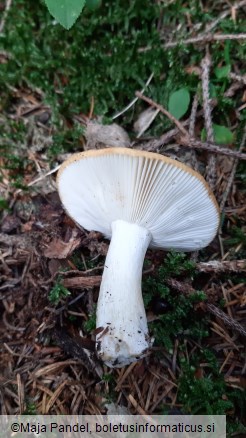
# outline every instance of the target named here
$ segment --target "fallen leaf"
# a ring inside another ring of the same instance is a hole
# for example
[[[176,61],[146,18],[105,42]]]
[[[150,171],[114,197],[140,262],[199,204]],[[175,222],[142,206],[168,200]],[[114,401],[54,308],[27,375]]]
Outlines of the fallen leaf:
[[[68,242],[65,242],[59,238],[56,238],[50,242],[49,246],[44,250],[44,256],[48,258],[55,258],[62,259],[66,258],[70,255],[71,255],[73,251],[81,245],[81,237],[78,237],[77,230],[73,230],[72,234]]]

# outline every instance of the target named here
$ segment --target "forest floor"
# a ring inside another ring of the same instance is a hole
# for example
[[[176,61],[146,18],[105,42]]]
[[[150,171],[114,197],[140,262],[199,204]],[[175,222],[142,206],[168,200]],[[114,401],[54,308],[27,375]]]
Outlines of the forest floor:
[[[228,436],[245,436],[246,384],[245,341],[246,337],[246,171],[245,158],[246,82],[245,67],[246,45],[246,1],[234,2],[223,1],[187,2],[174,0],[168,2],[126,1],[105,2],[94,12],[85,10],[70,31],[66,31],[54,21],[43,4],[21,0],[10,2],[0,1],[0,134],[0,211],[1,215],[0,236],[0,414],[40,413],[45,414],[87,414],[114,413],[117,407],[130,414],[164,414],[176,412],[190,414],[227,414]],[[147,358],[120,369],[110,369],[97,359],[95,352],[95,312],[102,272],[109,243],[100,233],[81,229],[65,214],[56,187],[56,172],[62,162],[74,152],[117,144],[118,136],[128,147],[155,152],[177,159],[198,170],[209,183],[220,206],[221,224],[217,235],[210,245],[197,253],[187,254],[159,251],[147,251],[143,274],[143,294],[151,334],[156,340]],[[170,116],[170,97],[179,92],[181,112]],[[187,108],[183,102],[184,95],[189,96]]]

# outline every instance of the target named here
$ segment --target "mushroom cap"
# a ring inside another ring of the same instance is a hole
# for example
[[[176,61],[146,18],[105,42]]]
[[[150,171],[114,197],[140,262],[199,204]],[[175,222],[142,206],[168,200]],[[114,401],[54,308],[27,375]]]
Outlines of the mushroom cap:
[[[58,173],[57,180],[58,189],[61,200],[69,216],[79,225],[90,231],[98,231],[104,234],[107,239],[111,237],[111,225],[113,221],[120,219],[131,223],[135,223],[149,230],[153,236],[149,247],[185,251],[192,251],[207,246],[216,234],[219,224],[219,208],[211,190],[202,176],[184,164],[159,154],[125,148],[109,148],[98,150],[92,150],[75,154],[63,163]]]

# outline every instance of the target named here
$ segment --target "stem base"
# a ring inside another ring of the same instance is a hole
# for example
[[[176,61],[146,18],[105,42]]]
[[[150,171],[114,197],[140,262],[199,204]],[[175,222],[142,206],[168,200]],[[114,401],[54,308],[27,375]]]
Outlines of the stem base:
[[[151,233],[146,229],[140,226],[120,220],[112,222],[112,237],[105,263],[105,266],[101,284],[97,309],[97,330],[100,330],[96,337],[96,348],[98,356],[110,367],[121,367],[138,360],[146,355],[153,342],[149,336],[146,315],[143,302],[141,288],[142,270],[145,254],[151,240]]]

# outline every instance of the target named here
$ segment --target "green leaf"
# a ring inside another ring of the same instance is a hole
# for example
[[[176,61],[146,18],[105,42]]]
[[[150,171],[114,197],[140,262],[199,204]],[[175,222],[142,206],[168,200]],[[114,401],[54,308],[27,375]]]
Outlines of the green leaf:
[[[61,25],[67,29],[70,29],[75,22],[79,16],[85,4],[85,0],[45,0],[47,6],[50,13]]]
[[[215,143],[220,144],[229,144],[233,143],[234,139],[234,134],[226,127],[221,125],[213,124],[213,128],[214,136]],[[206,131],[204,128],[201,133],[201,140],[204,141],[206,140]]]
[[[190,100],[190,96],[189,92],[186,88],[182,88],[172,93],[170,96],[168,104],[168,110],[176,119],[180,119],[187,111],[189,106]]]
[[[231,70],[231,66],[229,64],[227,65],[226,65],[222,67],[216,67],[214,71],[217,78],[218,79],[220,79],[227,78]]]

